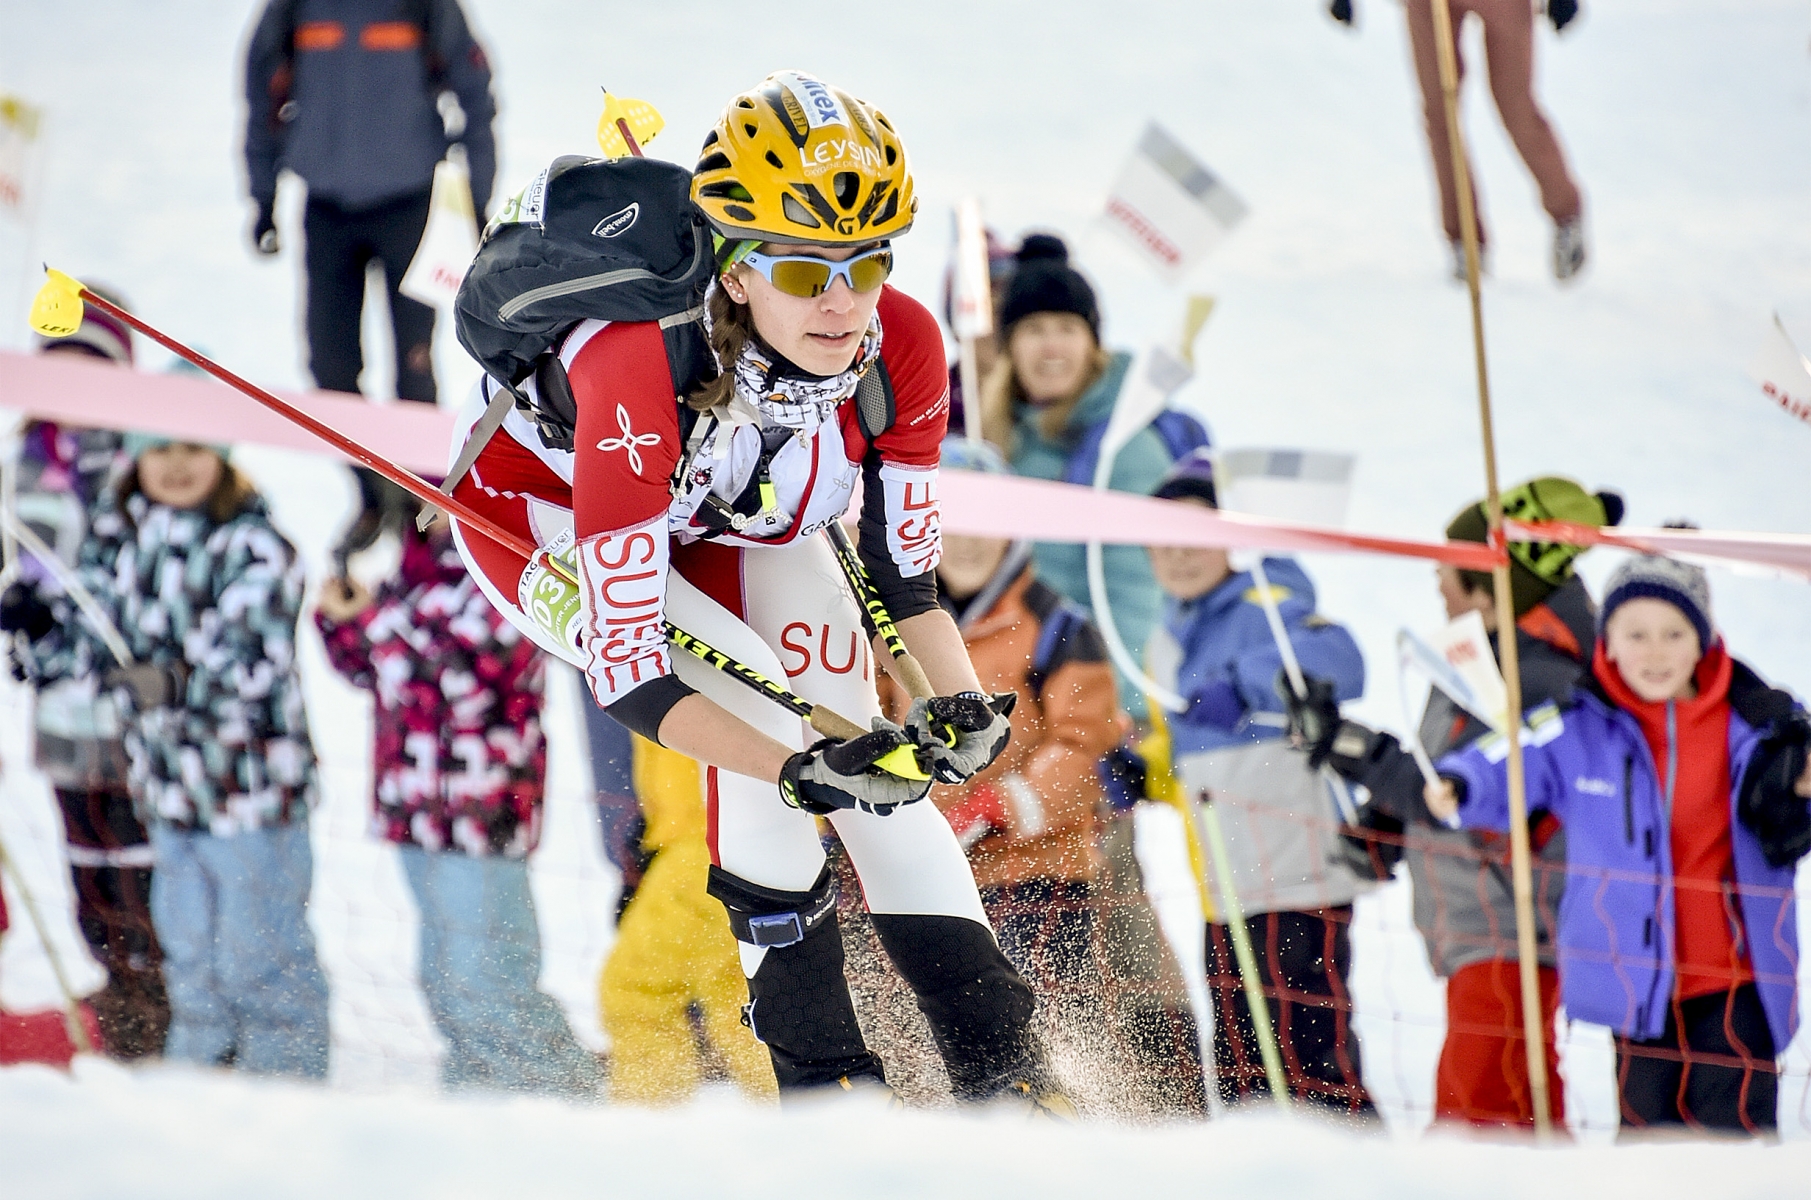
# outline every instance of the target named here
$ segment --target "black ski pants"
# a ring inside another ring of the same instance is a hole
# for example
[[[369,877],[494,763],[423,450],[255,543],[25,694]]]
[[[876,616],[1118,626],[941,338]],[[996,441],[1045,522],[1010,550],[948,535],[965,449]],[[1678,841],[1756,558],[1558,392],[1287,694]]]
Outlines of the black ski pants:
[[[106,1051],[115,1058],[128,1060],[161,1055],[171,1013],[162,974],[162,956],[150,913],[151,849],[146,831],[135,815],[127,792],[104,788],[56,788],[56,796],[63,815],[79,926],[92,952],[107,970],[107,984],[88,1001],[96,1016]]]
[[[1672,1002],[1661,1038],[1649,1041],[1615,1038],[1622,1127],[1626,1131],[1665,1125],[1758,1134],[1776,1129],[1777,1075],[1773,1038],[1755,986],[1751,983],[1723,992]]]
[[[401,295],[399,285],[420,243],[428,218],[431,190],[425,189],[366,208],[346,209],[329,200],[309,198],[304,217],[307,306],[306,319],[311,373],[318,388],[357,394],[363,366],[360,329],[367,266],[374,260],[382,265],[387,287],[397,367],[397,397],[434,404],[436,398],[431,351],[435,309]]]
[[[1246,922],[1291,1097],[1355,1115],[1374,1113],[1374,1105],[1361,1079],[1360,1049],[1352,1023],[1352,1002],[1347,983],[1351,967],[1351,906],[1307,911],[1285,911],[1251,915]],[[1213,1043],[1217,1089],[1223,1104],[1269,1096],[1268,1080],[1228,926],[1210,922],[1206,932],[1206,974],[1214,1015]]]

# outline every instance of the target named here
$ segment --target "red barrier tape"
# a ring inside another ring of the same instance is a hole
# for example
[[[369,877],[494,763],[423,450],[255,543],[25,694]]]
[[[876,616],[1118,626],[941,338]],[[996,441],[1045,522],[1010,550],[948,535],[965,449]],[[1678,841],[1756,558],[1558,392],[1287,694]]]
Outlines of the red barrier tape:
[[[0,352],[0,406],[41,419],[95,427],[145,432],[204,442],[248,442],[345,458],[326,443],[273,411],[260,407],[214,379],[190,375],[141,373],[71,354],[40,355]],[[381,456],[414,471],[444,474],[455,420],[452,412],[410,402],[382,405],[336,393],[280,393],[276,394]]]
[[[950,533],[1065,542],[1098,541],[1107,544],[1192,546],[1214,548],[1330,552],[1369,552],[1434,560],[1465,569],[1490,571],[1501,559],[1498,551],[1477,543],[1419,541],[1348,533],[1344,531],[1214,511],[1199,505],[1032,479],[949,470],[939,473],[942,527]]]
[[[1663,528],[1594,527],[1564,522],[1525,523],[1512,521],[1506,523],[1507,532],[1517,540],[1591,546],[1606,545],[1649,554],[1674,554],[1760,565],[1790,572],[1811,580],[1811,534],[1763,534]]]
[[[950,533],[1067,542],[1095,540],[1108,544],[1154,544],[1312,552],[1368,552],[1425,559],[1473,570],[1490,570],[1499,559],[1486,545],[1380,537],[1207,510],[1201,506],[1044,481],[947,470],[940,475],[942,524]],[[88,426],[149,432],[205,442],[247,442],[345,457],[309,432],[276,413],[248,402],[213,379],[131,371],[70,355],[35,355],[0,351],[0,406],[38,418]],[[411,403],[380,405],[334,393],[277,394],[371,451],[411,470],[437,474],[445,470],[455,418],[452,412]],[[1604,529],[1559,523],[1511,524],[1510,535],[1528,540],[1614,546],[1644,552],[1681,553],[1783,569],[1811,578],[1811,536],[1660,529]]]

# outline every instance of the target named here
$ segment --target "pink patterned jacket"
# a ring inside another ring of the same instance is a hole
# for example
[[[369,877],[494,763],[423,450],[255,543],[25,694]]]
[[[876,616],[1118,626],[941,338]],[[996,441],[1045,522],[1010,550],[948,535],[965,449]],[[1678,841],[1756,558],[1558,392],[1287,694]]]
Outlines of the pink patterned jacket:
[[[374,604],[346,623],[335,623],[317,610],[316,620],[334,668],[375,696],[373,831],[390,841],[481,856],[525,857],[539,841],[546,751],[541,724],[545,670],[541,653],[495,610],[468,575],[443,525],[424,541],[409,529],[399,574],[378,589]]]

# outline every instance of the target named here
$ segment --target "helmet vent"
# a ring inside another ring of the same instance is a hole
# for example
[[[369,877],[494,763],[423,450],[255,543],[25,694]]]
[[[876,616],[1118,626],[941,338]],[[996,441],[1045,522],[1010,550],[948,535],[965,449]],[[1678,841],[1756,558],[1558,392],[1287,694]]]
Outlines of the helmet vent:
[[[752,139],[758,135],[758,126],[753,123],[745,123],[744,128],[746,136]]]
[[[700,172],[726,170],[730,168],[731,162],[727,155],[720,151],[707,155],[698,162],[696,170]]]
[[[899,205],[899,190],[894,190],[888,195],[886,203],[879,214],[872,223],[877,224],[884,224],[894,219],[897,214]]]
[[[821,227],[821,222],[815,217],[801,204],[789,194],[782,196],[782,210],[786,218],[796,224],[815,229]]]
[[[766,160],[777,170],[784,170],[784,164],[774,151],[770,149],[765,154]]]
[[[846,210],[854,207],[860,195],[860,181],[857,173],[845,171],[836,173],[833,180],[833,190],[839,206]]]
[[[735,220],[746,222],[753,222],[756,218],[752,211],[738,204],[725,204],[724,209],[725,214]]]
[[[896,165],[898,154],[894,145],[889,144],[884,147],[884,153],[887,164],[890,167]]]

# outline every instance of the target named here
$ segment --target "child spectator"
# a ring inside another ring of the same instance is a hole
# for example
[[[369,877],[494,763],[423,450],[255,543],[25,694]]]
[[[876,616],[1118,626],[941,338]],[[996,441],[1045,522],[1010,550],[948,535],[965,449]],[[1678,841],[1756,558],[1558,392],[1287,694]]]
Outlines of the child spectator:
[[[1204,1106],[1195,1025],[1186,1012],[1166,1012],[1158,996],[1112,994],[1127,982],[1113,971],[1103,911],[1100,762],[1131,725],[1116,703],[1113,677],[1101,636],[1088,618],[1037,577],[1030,543],[946,534],[938,577],[940,601],[956,620],[985,691],[1016,693],[1012,740],[998,760],[966,784],[937,789],[934,798],[967,851],[984,904],[1004,952],[1038,992],[1046,1017],[1069,1025],[1059,1036],[1106,1020],[1109,1005],[1125,1048],[1140,1056],[1137,1101],[1154,1109],[1199,1111]],[[988,444],[952,438],[944,444],[942,462],[949,467],[1005,474],[1005,460]],[[881,685],[888,710],[901,719],[911,701],[888,676]]]
[[[420,980],[436,1026],[448,1045],[440,1076],[447,1089],[545,1090],[587,1097],[595,1094],[599,1072],[595,1057],[577,1042],[559,1005],[537,989],[541,946],[526,864],[541,831],[545,753],[541,724],[545,660],[537,648],[495,610],[465,570],[444,520],[422,534],[411,520],[403,523],[401,567],[374,595],[358,582],[331,578],[322,587],[315,618],[334,668],[375,697],[373,832],[395,844],[420,912]]]
[[[1153,678],[1189,700],[1188,710],[1168,717],[1174,772],[1192,798],[1206,794],[1217,807],[1230,860],[1232,889],[1247,920],[1292,1096],[1349,1113],[1369,1113],[1374,1106],[1362,1082],[1348,986],[1352,899],[1366,887],[1345,860],[1328,783],[1284,739],[1281,662],[1252,573],[1234,572],[1224,550],[1155,546],[1151,562],[1168,602],[1147,654]],[[1214,1008],[1214,1053],[1218,1092],[1228,1105],[1269,1091],[1227,924],[1209,921],[1206,938],[1208,984]],[[1355,699],[1363,690],[1364,667],[1358,648],[1346,630],[1316,614],[1312,583],[1291,559],[1265,559],[1264,566],[1285,628],[1304,672],[1332,681],[1337,699]],[[1199,449],[1181,457],[1155,490],[1157,497],[1217,508],[1211,456]]]
[[[14,644],[32,683],[100,673],[122,709],[131,795],[150,833],[155,869],[150,902],[172,1010],[165,1056],[202,1065],[231,1065],[254,1072],[324,1077],[328,1059],[327,991],[305,915],[313,870],[306,815],[315,794],[315,767],[295,668],[294,633],[304,584],[293,548],[271,525],[265,502],[218,448],[131,434],[124,441],[131,462],[111,503],[98,512],[80,554],[78,572],[121,636],[133,662],[115,665],[106,646],[63,596],[47,597],[28,582],[10,590],[0,609],[0,628],[26,635]]]
[[[1445,980],[1446,1032],[1435,1080],[1435,1118],[1484,1125],[1534,1125],[1518,974],[1517,932],[1507,839],[1492,830],[1450,830],[1419,819],[1423,779],[1409,751],[1393,737],[1341,719],[1327,689],[1309,688],[1319,702],[1300,707],[1291,700],[1291,731],[1307,745],[1312,765],[1329,762],[1342,776],[1369,789],[1371,800],[1361,811],[1362,846],[1378,878],[1388,879],[1398,859],[1404,859],[1413,885],[1414,915],[1435,975]],[[1581,548],[1514,543],[1510,570],[1522,693],[1528,707],[1566,699],[1586,672],[1595,635],[1596,606],[1573,569]],[[1550,1114],[1556,1126],[1564,1120],[1564,1096],[1553,1029],[1559,988],[1551,936],[1554,914],[1565,884],[1565,838],[1556,817],[1539,812],[1530,819],[1530,839],[1536,853],[1535,910]],[[1504,507],[1520,520],[1560,519],[1594,526],[1619,523],[1623,504],[1614,493],[1589,494],[1572,480],[1547,476],[1506,491]],[[1427,753],[1436,757],[1464,747],[1488,733],[1489,727],[1437,690],[1430,694],[1418,736]],[[1478,612],[1494,646],[1500,633],[1491,575],[1442,565],[1438,569],[1439,591],[1450,619]],[[1462,510],[1446,528],[1449,540],[1487,542],[1486,515],[1481,501]]]
[[[152,851],[146,830],[133,811],[118,715],[110,698],[97,694],[97,678],[86,674],[47,681],[35,697],[36,762],[54,791],[63,818],[79,925],[92,952],[107,970],[107,983],[91,997],[106,1053],[126,1061],[160,1054],[169,1022],[169,1008],[150,911]],[[15,512],[59,560],[55,565],[21,553],[17,572],[48,596],[61,593],[58,566],[74,569],[92,513],[124,464],[119,433],[32,420],[23,430],[17,468]],[[78,330],[65,337],[39,340],[40,354],[73,356],[129,368],[133,361],[130,327],[87,303]],[[106,289],[91,288],[104,298],[124,304]]]
[[[1524,745],[1528,807],[1554,812],[1567,825],[1569,880],[1557,923],[1561,987],[1570,1018],[1611,1026],[1614,1036],[1624,1131],[1670,1126],[1759,1133],[1776,1127],[1777,1058],[1796,1030],[1797,921],[1793,869],[1811,841],[1811,769],[1806,763],[1811,724],[1800,705],[1729,655],[1712,624],[1708,583],[1701,569],[1658,556],[1631,558],[1607,583],[1590,675],[1564,702],[1531,710]],[[1509,813],[1504,740],[1493,737],[1439,761],[1442,784],[1426,788],[1427,805],[1436,818],[1501,829]]]

